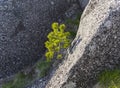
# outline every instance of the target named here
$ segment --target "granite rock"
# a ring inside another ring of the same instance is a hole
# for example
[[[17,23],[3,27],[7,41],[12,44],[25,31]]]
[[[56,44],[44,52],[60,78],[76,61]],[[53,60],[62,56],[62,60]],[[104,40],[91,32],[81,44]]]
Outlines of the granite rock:
[[[90,0],[89,4],[88,5],[84,11],[82,16],[80,24],[76,37],[72,43],[70,49],[68,49],[68,53],[67,54],[68,56],[64,61],[59,67],[53,75],[53,76],[46,86],[46,88],[93,88],[95,84],[99,83],[98,82],[97,78],[100,72],[106,69],[111,69],[120,68],[120,1],[118,0]]]
[[[45,51],[44,44],[45,39],[46,41],[46,36],[49,31],[51,30],[50,28],[51,23],[58,20],[62,15],[68,9],[70,5],[70,3],[65,0],[0,0],[0,79],[11,75],[19,71],[24,68],[24,69],[33,64],[38,60],[44,52]]]

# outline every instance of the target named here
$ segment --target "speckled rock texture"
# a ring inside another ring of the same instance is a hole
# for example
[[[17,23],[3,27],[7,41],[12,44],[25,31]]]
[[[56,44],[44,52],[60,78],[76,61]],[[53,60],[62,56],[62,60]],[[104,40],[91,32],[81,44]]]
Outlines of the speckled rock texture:
[[[93,87],[97,82],[97,77],[100,72],[106,69],[109,69],[120,68],[120,0],[90,0],[90,1],[83,14],[81,20],[78,32],[76,37],[72,43],[70,48],[68,50],[68,56],[64,61],[59,67],[53,75],[53,76],[46,86],[46,88],[93,88]]]
[[[31,65],[35,63],[41,56],[44,52],[45,51],[44,44],[45,39],[46,41],[46,36],[49,31],[51,30],[50,28],[51,23],[58,20],[65,11],[69,8],[70,4],[70,3],[65,0],[0,0],[0,79],[12,75],[12,74],[17,72],[24,68],[25,69],[26,67]]]

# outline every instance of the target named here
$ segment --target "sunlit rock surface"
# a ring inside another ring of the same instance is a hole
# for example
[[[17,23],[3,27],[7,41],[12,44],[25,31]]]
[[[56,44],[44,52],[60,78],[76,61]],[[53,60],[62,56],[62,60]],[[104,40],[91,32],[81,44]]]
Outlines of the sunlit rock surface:
[[[73,42],[72,42],[71,46],[68,50],[68,56],[61,65],[56,71],[53,75],[53,76],[46,86],[46,88],[93,88],[94,85],[98,82],[97,79],[98,74],[105,69],[109,69],[120,68],[120,1],[118,0],[90,0],[90,1],[83,14],[81,20],[80,25],[78,30],[77,35]]]

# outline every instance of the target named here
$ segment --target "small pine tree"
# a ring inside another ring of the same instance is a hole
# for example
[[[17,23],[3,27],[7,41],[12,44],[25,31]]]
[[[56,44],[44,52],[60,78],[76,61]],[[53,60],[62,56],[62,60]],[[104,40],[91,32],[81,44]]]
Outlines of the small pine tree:
[[[65,24],[60,24],[60,25],[56,22],[52,24],[52,27],[53,31],[49,33],[47,37],[48,39],[49,40],[45,42],[45,46],[47,49],[47,53],[46,51],[45,55],[47,59],[47,61],[51,61],[52,58],[56,56],[54,55],[58,55],[55,57],[58,59],[62,58],[62,54],[60,53],[61,49],[63,49],[68,48],[68,47],[70,44],[70,39],[69,38],[70,34],[71,33],[67,32],[64,31],[66,27]]]

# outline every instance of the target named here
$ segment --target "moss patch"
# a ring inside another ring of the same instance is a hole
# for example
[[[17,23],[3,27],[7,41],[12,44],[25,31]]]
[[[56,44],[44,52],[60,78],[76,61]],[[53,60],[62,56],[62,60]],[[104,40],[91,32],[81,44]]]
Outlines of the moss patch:
[[[43,77],[47,75],[49,71],[51,66],[51,62],[43,61],[42,62],[38,62],[36,66],[36,67],[40,72],[38,75],[39,77]]]
[[[120,88],[120,69],[117,69],[113,70],[106,70],[101,73],[99,77],[99,80],[101,86],[102,84],[102,88]]]
[[[2,88],[21,88],[25,87],[26,84],[31,80],[28,75],[25,75],[25,74],[21,72],[17,74],[14,80],[11,81],[3,85]],[[29,81],[28,82],[28,80],[29,80]]]

